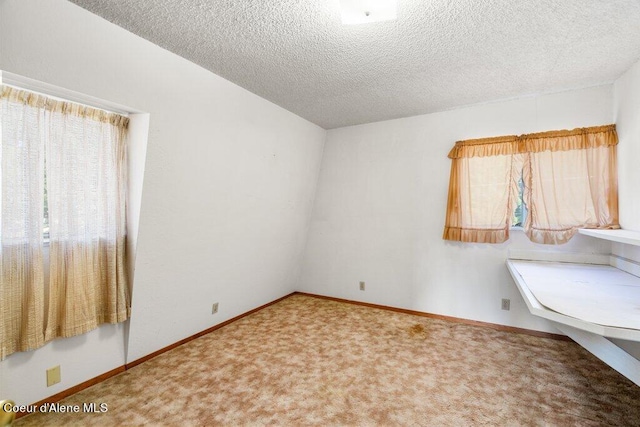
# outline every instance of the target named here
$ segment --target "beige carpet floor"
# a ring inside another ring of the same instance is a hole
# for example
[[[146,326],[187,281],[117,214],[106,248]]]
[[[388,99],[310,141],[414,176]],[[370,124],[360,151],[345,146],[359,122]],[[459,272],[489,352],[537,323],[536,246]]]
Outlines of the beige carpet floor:
[[[227,426],[250,425],[373,425],[450,426],[501,425],[552,426],[640,425],[640,389],[574,343],[541,338],[415,316],[300,295],[294,295],[282,301],[157,357],[64,400],[62,404],[108,403],[108,412],[99,414],[34,414],[18,419],[15,426],[128,425]]]

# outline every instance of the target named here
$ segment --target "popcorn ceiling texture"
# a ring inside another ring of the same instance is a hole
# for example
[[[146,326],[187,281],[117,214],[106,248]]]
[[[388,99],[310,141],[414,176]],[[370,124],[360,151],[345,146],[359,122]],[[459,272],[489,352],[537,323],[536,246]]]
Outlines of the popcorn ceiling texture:
[[[342,26],[338,0],[247,0],[70,0],[75,3],[138,35],[191,61],[327,129],[445,110],[458,106],[537,93],[551,92],[612,82],[640,58],[640,1],[546,0],[514,1],[504,0],[399,0],[397,21],[350,26]]]

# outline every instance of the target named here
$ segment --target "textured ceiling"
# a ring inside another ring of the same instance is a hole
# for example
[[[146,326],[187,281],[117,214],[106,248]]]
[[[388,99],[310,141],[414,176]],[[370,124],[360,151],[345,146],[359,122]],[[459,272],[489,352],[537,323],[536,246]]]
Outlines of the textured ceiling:
[[[397,21],[348,26],[342,26],[338,0],[70,0],[82,7],[247,89],[327,129],[444,110],[458,106],[537,93],[596,85],[613,81],[640,58],[640,0],[399,0]]]

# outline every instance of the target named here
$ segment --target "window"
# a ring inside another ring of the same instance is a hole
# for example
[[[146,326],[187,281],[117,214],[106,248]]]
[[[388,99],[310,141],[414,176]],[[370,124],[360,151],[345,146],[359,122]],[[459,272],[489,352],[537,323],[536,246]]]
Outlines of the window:
[[[125,212],[126,174],[126,133],[129,119],[121,115],[2,85],[0,111],[2,123],[0,177],[0,187],[2,195],[0,238],[0,357],[19,351],[34,349],[55,338],[82,334],[105,322],[114,323],[126,320],[129,314],[129,296],[125,262],[126,233]],[[49,239],[49,264],[43,265],[43,245]]]
[[[556,244],[565,243],[581,228],[618,228],[616,151],[617,137],[614,125],[526,135],[459,141],[449,154],[452,164],[444,239],[470,242],[501,243],[508,239],[510,225],[522,225],[529,239],[539,243]]]
[[[527,213],[527,209],[526,204],[524,201],[524,180],[521,172],[520,176],[517,183],[518,192],[517,197],[515,201],[515,207],[512,218],[511,223],[511,227],[524,227],[526,219]]]

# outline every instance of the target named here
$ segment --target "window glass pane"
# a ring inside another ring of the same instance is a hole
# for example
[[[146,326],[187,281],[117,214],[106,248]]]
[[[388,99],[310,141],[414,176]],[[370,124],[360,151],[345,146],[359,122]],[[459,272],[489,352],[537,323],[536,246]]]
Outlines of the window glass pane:
[[[521,173],[518,183],[518,197],[516,201],[514,212],[512,219],[512,226],[517,227],[524,227],[527,211],[526,205],[524,202],[524,183],[522,174]]]

